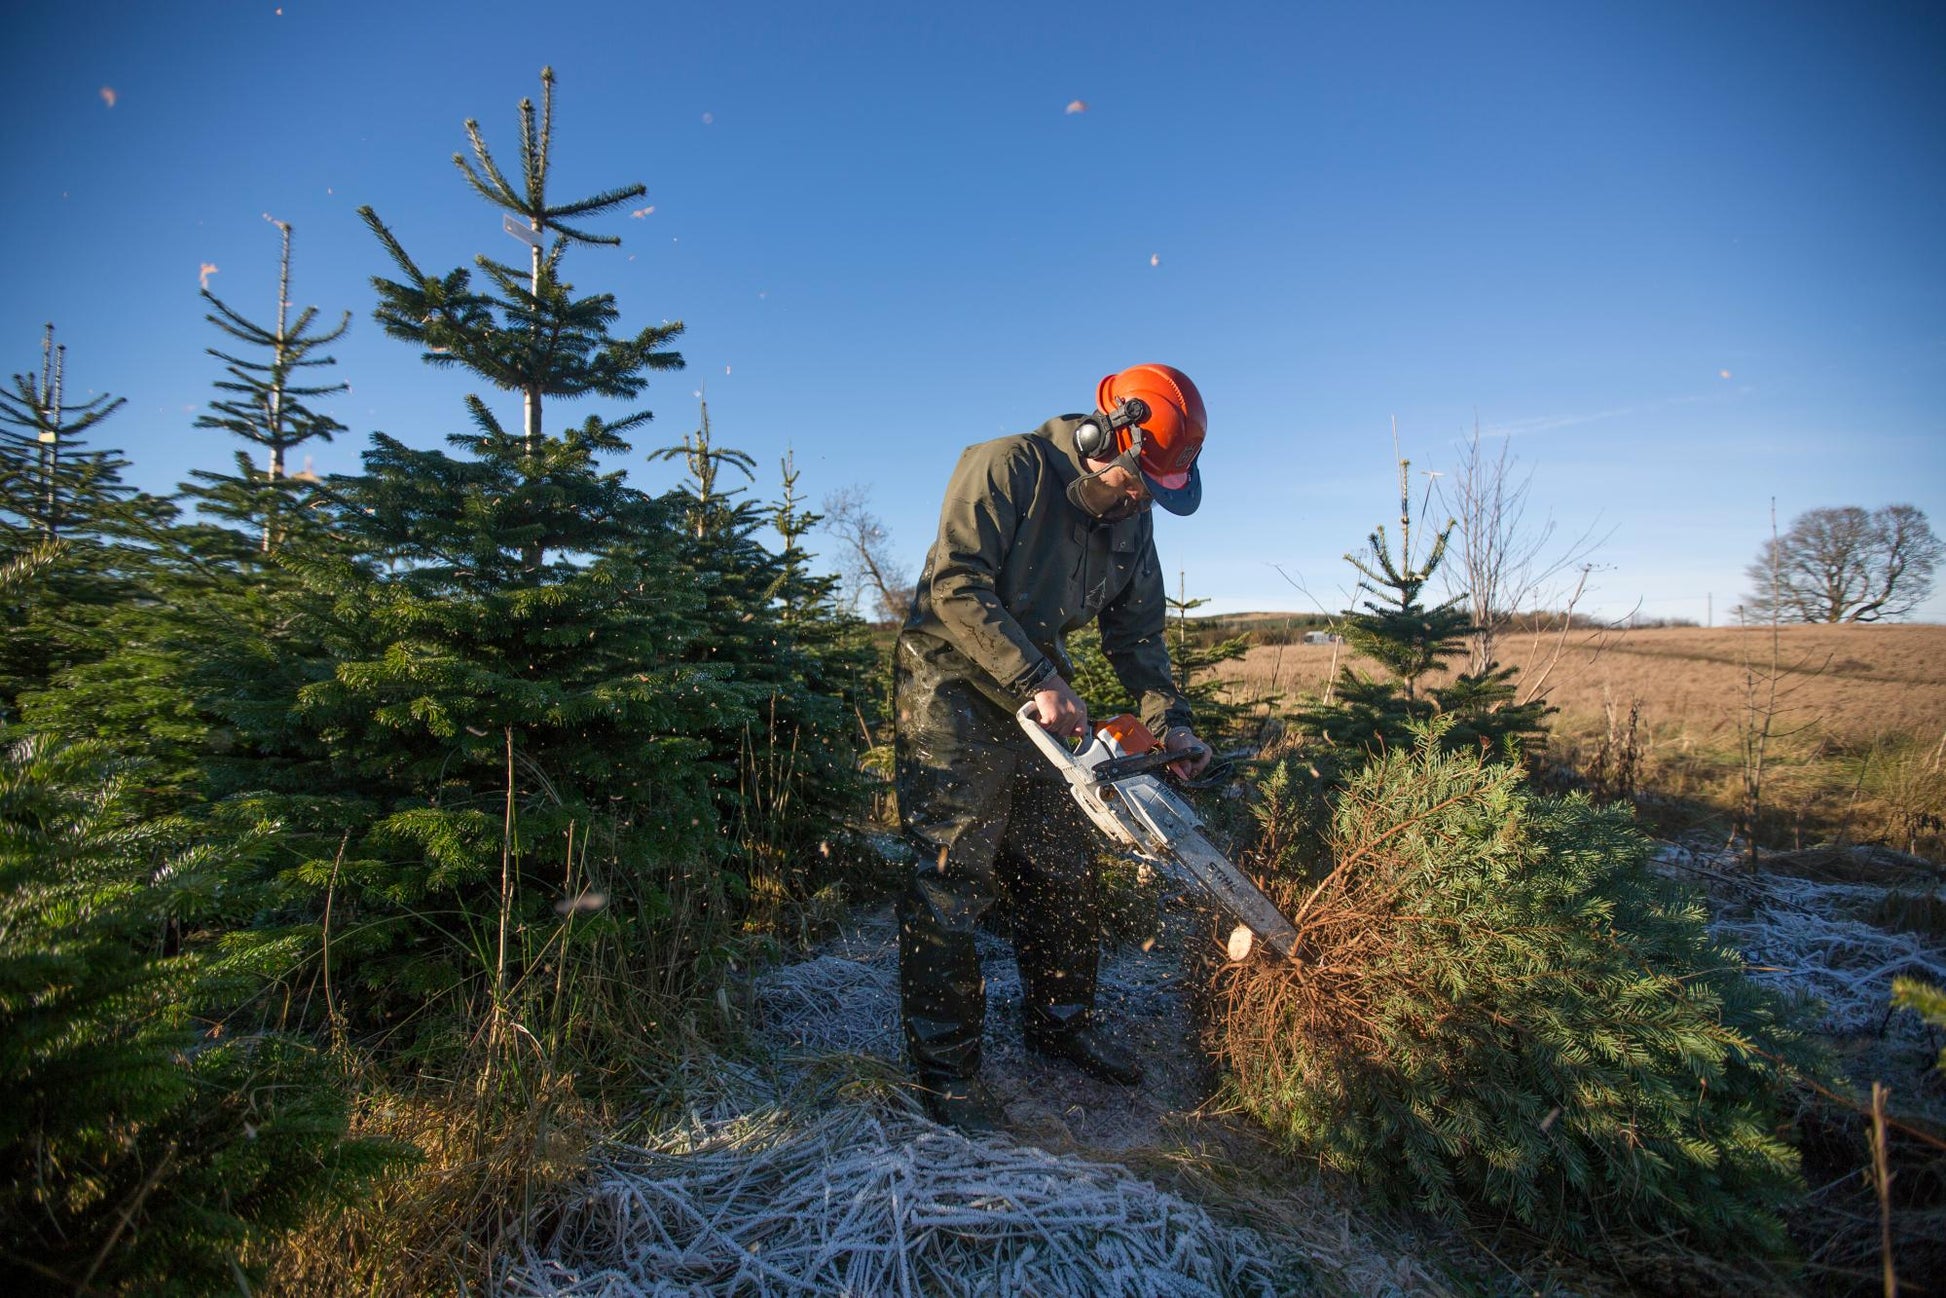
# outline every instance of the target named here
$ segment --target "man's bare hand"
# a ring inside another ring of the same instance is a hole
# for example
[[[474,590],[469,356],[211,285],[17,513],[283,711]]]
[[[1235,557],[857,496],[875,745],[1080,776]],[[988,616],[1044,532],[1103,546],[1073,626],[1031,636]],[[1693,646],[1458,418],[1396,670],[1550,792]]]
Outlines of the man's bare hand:
[[[1046,729],[1057,736],[1085,735],[1089,732],[1087,708],[1063,678],[1057,675],[1049,677],[1035,693],[1034,698],[1040,724]]]
[[[1173,728],[1166,733],[1163,746],[1166,752],[1184,752],[1184,760],[1170,763],[1167,769],[1179,779],[1193,779],[1202,774],[1211,764],[1213,753],[1208,745],[1186,728]]]

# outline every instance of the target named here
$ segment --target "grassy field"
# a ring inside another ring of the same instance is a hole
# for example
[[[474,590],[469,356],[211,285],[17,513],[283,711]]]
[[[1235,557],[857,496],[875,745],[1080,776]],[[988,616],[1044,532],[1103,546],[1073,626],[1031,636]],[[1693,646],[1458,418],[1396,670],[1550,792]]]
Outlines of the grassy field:
[[[1837,835],[1940,855],[1946,803],[1946,625],[1784,627],[1773,638],[1769,629],[1671,628],[1517,637],[1504,641],[1500,658],[1555,707],[1548,758],[1556,767],[1613,780],[1625,764],[1626,786],[1671,831],[1687,820],[1717,825],[1732,812],[1742,788],[1744,736],[1769,713],[1765,836],[1773,846],[1793,846]],[[1324,690],[1336,666],[1378,674],[1377,665],[1351,656],[1343,645],[1261,645],[1220,670],[1237,698],[1256,702],[1280,695],[1284,706]]]

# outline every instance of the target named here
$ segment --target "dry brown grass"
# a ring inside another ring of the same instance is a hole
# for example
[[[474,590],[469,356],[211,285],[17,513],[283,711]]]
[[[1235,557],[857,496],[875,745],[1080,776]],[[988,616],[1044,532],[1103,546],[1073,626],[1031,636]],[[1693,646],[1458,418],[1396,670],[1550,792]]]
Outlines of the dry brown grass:
[[[1602,716],[1604,700],[1625,707],[1640,699],[1645,724],[1682,723],[1700,740],[1734,735],[1743,703],[1745,662],[1766,667],[1771,651],[1769,630],[1662,628],[1602,633],[1572,632],[1546,685],[1548,697],[1564,718]],[[1946,625],[1785,627],[1778,632],[1787,708],[1817,722],[1833,739],[1852,744],[1891,732],[1936,738],[1946,731]],[[1349,655],[1344,646],[1287,645],[1252,648],[1244,658],[1218,668],[1242,698],[1321,692],[1329,676],[1336,648],[1339,661],[1376,674],[1378,665]],[[1504,643],[1502,662],[1520,669],[1522,681],[1531,680],[1553,652],[1552,638],[1515,637]]]
[[[414,1093],[387,1091],[364,1097],[354,1117],[353,1134],[407,1141],[420,1149],[423,1161],[395,1172],[355,1208],[318,1214],[277,1246],[265,1292],[275,1295],[360,1295],[364,1298],[401,1298],[430,1293],[485,1292],[492,1286],[495,1264],[536,1235],[537,1225],[574,1177],[583,1171],[598,1128],[564,1076],[541,1078],[534,1094],[516,1102],[483,1102],[464,1084],[424,1084]]]
[[[1837,833],[1937,853],[1946,803],[1946,778],[1939,747],[1946,738],[1946,625],[1788,626],[1778,631],[1775,658],[1780,674],[1773,724],[1775,764],[1768,773],[1769,839],[1778,845],[1798,845]],[[1753,676],[1767,673],[1774,657],[1771,631],[1767,628],[1661,628],[1556,637],[1514,636],[1504,642],[1502,657],[1529,686],[1545,672],[1544,693],[1558,713],[1550,720],[1552,754],[1562,764],[1584,771],[1636,708],[1642,791],[1721,816],[1735,804],[1740,761],[1737,750]],[[1261,646],[1218,670],[1239,700],[1258,701],[1280,694],[1282,709],[1325,690],[1335,663],[1378,675],[1382,669],[1341,646]]]

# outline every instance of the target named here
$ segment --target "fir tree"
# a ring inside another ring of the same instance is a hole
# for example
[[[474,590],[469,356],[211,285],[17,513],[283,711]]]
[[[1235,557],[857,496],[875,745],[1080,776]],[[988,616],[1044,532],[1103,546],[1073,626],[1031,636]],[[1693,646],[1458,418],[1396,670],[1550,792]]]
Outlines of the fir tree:
[[[780,494],[770,516],[780,544],[775,595],[781,624],[795,636],[816,635],[816,629],[836,622],[842,602],[843,577],[838,574],[816,574],[811,568],[811,554],[803,542],[823,522],[822,516],[805,508],[799,488],[801,473],[795,462],[794,453],[788,450],[780,463]]]
[[[70,667],[99,660],[117,645],[105,621],[144,597],[143,577],[151,562],[150,543],[174,516],[170,504],[134,491],[120,476],[129,463],[115,450],[89,450],[84,435],[121,407],[124,401],[103,393],[76,407],[64,396],[66,348],[53,343],[53,325],[44,334],[40,373],[14,375],[14,394],[0,393],[0,561],[12,575],[0,583],[0,720],[17,719],[22,697],[42,689]]]
[[[1741,958],[1711,941],[1702,904],[1650,870],[1651,844],[1633,830],[1627,810],[1534,795],[1516,767],[1443,745],[1439,722],[1351,777],[1337,801],[1322,879],[1274,870],[1268,888],[1301,929],[1314,958],[1301,968],[1257,964],[1232,971],[1221,1037],[1233,1092],[1280,1140],[1376,1187],[1450,1217],[1510,1218],[1546,1239],[1584,1249],[1597,1239],[1671,1239],[1730,1258],[1785,1251],[1780,1211],[1801,1190],[1796,1153],[1780,1137],[1787,1080],[1812,1063],[1786,1005],[1745,975]],[[1302,837],[1305,807],[1281,765],[1258,809],[1271,840]]]
[[[1429,671],[1443,664],[1460,651],[1455,643],[1469,632],[1471,624],[1457,597],[1427,609],[1420,600],[1422,590],[1443,559],[1452,528],[1450,524],[1438,533],[1420,568],[1412,566],[1410,502],[1404,491],[1410,463],[1401,461],[1400,554],[1395,562],[1382,524],[1368,538],[1370,559],[1350,554],[1344,556],[1360,574],[1359,589],[1374,597],[1365,601],[1363,614],[1348,614],[1340,630],[1353,650],[1379,661],[1397,681],[1402,698],[1409,704],[1419,700],[1419,680]]]
[[[177,518],[174,503],[130,492],[118,479],[125,462],[111,453],[92,460],[96,491],[74,493],[74,500],[107,502],[81,511],[71,506],[45,579],[25,587],[0,583],[7,596],[8,633],[0,650],[0,684],[17,717],[33,732],[102,739],[122,755],[144,759],[149,810],[183,809],[204,794],[206,743],[225,744],[235,737],[204,706],[205,695],[235,687],[226,676],[247,644],[259,648],[279,632],[268,611],[268,592],[291,581],[266,555],[301,529],[312,547],[331,548],[311,509],[298,509],[310,475],[286,472],[286,453],[310,437],[329,437],[342,426],[310,408],[306,399],[342,390],[342,386],[301,386],[294,380],[304,369],[332,363],[318,351],[345,331],[315,329],[316,308],[289,312],[290,230],[278,222],[284,236],[276,326],[258,326],[209,294],[210,320],[229,336],[269,353],[261,362],[211,349],[230,369],[200,426],[226,429],[269,451],[268,473],[239,452],[236,476],[197,471],[181,494],[202,504],[203,517],[188,523]],[[46,407],[58,407],[58,355],[43,383],[17,382],[47,392]],[[243,523],[248,532],[231,531],[223,522]]]
[[[254,902],[236,889],[240,859],[265,846],[262,831],[222,844],[188,842],[182,822],[144,818],[135,807],[139,771],[117,764],[100,747],[30,740],[0,752],[0,1070],[7,1078],[9,1103],[1,1108],[0,1271],[15,1291],[206,1293],[232,1289],[266,1239],[312,1207],[349,1196],[407,1151],[375,1142],[346,1142],[346,1111],[334,1067],[304,1043],[263,1029],[253,1018],[264,981],[211,949],[213,935],[248,914]],[[177,951],[158,950],[167,920]]]
[[[1165,596],[1165,604],[1175,620],[1166,630],[1176,687],[1190,701],[1198,733],[1209,742],[1219,743],[1233,734],[1241,709],[1227,699],[1223,685],[1213,674],[1215,666],[1242,656],[1248,646],[1247,637],[1230,637],[1208,645],[1193,633],[1187,615],[1209,601],[1180,594],[1175,597]],[[1073,670],[1072,686],[1090,704],[1091,714],[1101,720],[1120,713],[1140,713],[1140,703],[1122,684],[1102,646],[1099,628],[1091,624],[1070,636],[1067,647]]]
[[[290,638],[223,706],[257,753],[237,775],[261,782],[239,809],[288,818],[305,830],[288,873],[299,932],[317,940],[333,852],[346,843],[336,911],[354,934],[336,949],[345,981],[379,1019],[445,996],[457,1010],[484,987],[505,987],[556,929],[554,906],[564,900],[563,853],[592,834],[606,836],[578,885],[666,912],[660,881],[671,863],[702,850],[712,825],[698,734],[734,703],[715,676],[683,663],[695,654],[697,596],[682,584],[667,509],[595,465],[597,440],[571,430],[529,454],[518,440],[489,433],[468,440],[474,459],[416,450],[377,434],[361,475],[330,480],[334,527],[372,558],[290,556],[302,587],[283,602]],[[527,566],[534,546],[591,557]],[[511,956],[483,935],[505,922],[515,933]],[[545,492],[527,474],[544,464]]]
[[[746,488],[723,483],[724,470],[733,470],[747,482],[753,480],[754,460],[747,453],[718,445],[712,437],[707,400],[700,402],[698,429],[679,444],[652,451],[649,461],[679,461],[689,473],[670,497],[678,518],[686,565],[705,597],[710,627],[698,647],[707,659],[740,666],[754,662],[756,647],[769,625],[753,625],[768,601],[775,578],[775,561],[754,539],[764,520],[760,504],[745,497]]]
[[[1079,696],[1087,702],[1091,716],[1102,719],[1123,713],[1138,713],[1140,704],[1122,684],[1102,648],[1099,629],[1091,623],[1068,636],[1065,647],[1071,668],[1070,684]]]
[[[330,330],[318,328],[318,308],[306,307],[292,320],[290,291],[291,227],[287,222],[273,221],[282,235],[276,325],[268,328],[248,319],[205,289],[202,295],[212,310],[205,318],[230,338],[265,355],[263,360],[246,359],[212,347],[207,353],[225,364],[228,376],[214,385],[224,395],[211,403],[211,412],[196,418],[195,427],[225,430],[267,453],[267,465],[260,471],[249,452],[238,452],[234,477],[199,471],[192,475],[203,485],[191,491],[207,511],[229,520],[250,523],[261,531],[261,549],[273,550],[290,518],[299,517],[297,492],[304,475],[295,478],[287,470],[288,453],[311,439],[331,440],[345,425],[311,407],[307,399],[348,391],[348,383],[302,385],[295,381],[302,371],[334,365],[335,361],[319,351],[344,336],[350,325],[350,311]]]
[[[359,210],[405,277],[402,281],[374,278],[381,299],[376,318],[389,335],[425,347],[424,358],[436,367],[459,365],[502,389],[522,393],[522,421],[517,436],[525,478],[536,484],[545,478],[544,398],[591,395],[633,399],[645,388],[649,372],[683,368],[682,357],[665,346],[683,332],[682,323],[663,323],[620,338],[610,331],[619,314],[611,294],[574,297],[571,285],[560,279],[561,263],[568,246],[616,246],[620,238],[582,230],[578,222],[618,208],[647,192],[639,183],[561,205],[548,202],[547,190],[553,147],[553,72],[542,70],[543,95],[538,122],[532,100],[520,101],[520,188],[510,183],[492,156],[474,120],[465,123],[474,158],[455,153],[454,161],[475,191],[503,213],[506,226],[530,245],[529,265],[523,269],[480,255],[475,263],[492,287],[487,293],[474,290],[470,272],[460,267],[439,278],[424,274],[370,206]],[[582,434],[605,451],[624,449],[618,435],[652,416],[642,411],[611,423],[591,419]],[[506,439],[500,423],[480,398],[468,397],[469,410],[486,437]],[[537,537],[524,544],[524,563],[532,570],[543,562],[546,544]]]
[[[497,1030],[515,1012],[564,1016],[569,1003],[533,976],[536,959],[588,959],[590,942],[613,956],[602,995],[623,998],[633,982],[708,979],[716,961],[707,915],[722,919],[725,901],[714,870],[696,870],[716,836],[703,736],[725,715],[745,714],[743,695],[698,661],[702,593],[685,580],[673,507],[639,492],[600,460],[629,450],[622,434],[650,419],[647,409],[545,431],[542,397],[632,396],[681,357],[661,347],[681,326],[659,326],[617,339],[612,295],[577,297],[559,274],[567,246],[618,242],[560,222],[609,210],[640,187],[555,206],[545,197],[552,142],[552,74],[544,74],[543,113],[521,104],[521,194],[510,189],[472,122],[474,162],[458,161],[474,187],[554,243],[524,274],[481,257],[490,293],[475,294],[467,271],[427,278],[369,208],[364,216],[405,277],[379,281],[378,319],[390,335],[419,343],[434,366],[458,366],[524,399],[524,423],[511,433],[478,394],[465,398],[473,430],[448,436],[449,450],[419,449],[377,432],[359,474],[332,478],[320,488],[323,522],[344,548],[282,555],[299,588],[275,595],[283,638],[234,663],[221,711],[245,755],[215,764],[226,815],[289,822],[279,905],[252,940],[265,950],[322,950],[326,907],[341,935],[331,941],[339,1009],[355,1032],[402,1020],[429,1050],[466,1037],[486,1011]],[[631,1021],[613,998],[577,1028],[623,1045]],[[580,895],[604,897],[601,914],[574,925]]]
[[[12,393],[0,391],[0,523],[16,534],[25,530],[48,540],[75,530],[96,531],[113,517],[115,505],[134,493],[120,481],[120,471],[129,465],[119,451],[88,450],[84,435],[124,406],[126,400],[103,392],[78,405],[70,403],[65,390],[66,346],[53,343],[54,325],[45,326],[40,374],[15,373]]]
[[[759,903],[774,917],[778,905],[814,891],[833,842],[862,803],[863,783],[856,770],[855,690],[864,685],[855,637],[849,646],[825,631],[835,608],[835,578],[815,582],[804,573],[805,555],[794,543],[811,524],[790,504],[787,521],[745,495],[745,487],[724,485],[726,469],[751,479],[754,460],[714,441],[706,402],[701,404],[699,428],[679,445],[656,451],[651,459],[682,462],[689,474],[670,497],[681,518],[680,559],[689,584],[704,597],[698,660],[743,704],[738,711],[717,713],[709,730],[720,820]],[[767,522],[792,529],[782,552],[770,551],[757,537]]]
[[[1410,743],[1418,728],[1436,716],[1446,719],[1437,732],[1447,746],[1492,749],[1539,731],[1548,709],[1542,701],[1515,702],[1514,669],[1491,664],[1482,673],[1462,673],[1445,686],[1428,686],[1423,678],[1466,652],[1465,641],[1473,628],[1460,596],[1429,607],[1421,601],[1423,590],[1444,559],[1453,524],[1439,531],[1423,559],[1414,563],[1408,461],[1400,460],[1400,546],[1395,556],[1383,525],[1369,535],[1367,555],[1345,555],[1360,575],[1358,590],[1368,596],[1358,610],[1346,610],[1334,626],[1355,653],[1379,662],[1390,678],[1370,677],[1347,663],[1332,686],[1332,698],[1300,709],[1295,718],[1300,729],[1323,738],[1329,750],[1320,764],[1334,771]]]
[[[1213,673],[1221,663],[1241,658],[1250,646],[1247,634],[1206,642],[1193,632],[1188,614],[1210,602],[1205,598],[1188,598],[1180,573],[1178,595],[1164,598],[1175,618],[1170,632],[1171,662],[1179,688],[1191,700],[1200,734],[1214,743],[1236,734],[1244,708],[1230,700],[1222,683]]]
[[[786,643],[798,651],[806,665],[805,686],[815,695],[837,699],[836,732],[831,735],[821,760],[827,763],[832,795],[824,800],[833,828],[858,816],[870,801],[875,818],[879,801],[890,794],[891,744],[876,742],[886,722],[887,664],[875,646],[870,627],[845,600],[843,573],[814,573],[804,539],[823,524],[822,515],[805,509],[797,488],[799,473],[793,454],[787,453],[781,464],[781,493],[772,517],[781,547],[774,597]],[[871,890],[883,886],[886,862],[876,850],[862,854],[868,876],[862,885]]]
[[[311,510],[296,508],[310,475],[289,475],[284,467],[287,451],[313,436],[329,437],[342,426],[309,408],[305,399],[341,390],[343,386],[299,386],[293,378],[305,368],[331,364],[317,349],[343,334],[345,325],[324,333],[315,328],[316,308],[289,311],[290,230],[279,222],[284,237],[276,327],[259,327],[206,292],[211,322],[234,338],[269,352],[261,363],[211,349],[230,366],[212,410],[197,426],[227,429],[269,450],[269,473],[239,452],[236,476],[197,471],[181,494],[202,504],[204,518],[186,524],[176,517],[173,503],[130,494],[120,483],[118,458],[97,460],[111,509],[94,511],[96,528],[67,527],[46,581],[22,594],[27,606],[4,651],[17,715],[33,732],[102,739],[123,755],[144,759],[150,810],[179,809],[197,800],[204,775],[205,741],[225,736],[199,700],[233,663],[237,644],[259,644],[276,633],[267,613],[267,592],[290,581],[265,555],[301,527],[313,545],[328,544]],[[244,523],[248,533],[232,532],[219,521]]]
[[[805,510],[797,488],[800,473],[788,452],[781,463],[781,494],[770,516],[781,546],[776,556],[777,573],[769,594],[788,645],[802,655],[808,674],[805,682],[814,694],[833,697],[856,723],[838,722],[851,738],[868,745],[879,721],[877,673],[879,665],[868,625],[851,610],[843,595],[844,577],[840,573],[812,571],[810,554],[802,542],[824,522],[819,514]]]

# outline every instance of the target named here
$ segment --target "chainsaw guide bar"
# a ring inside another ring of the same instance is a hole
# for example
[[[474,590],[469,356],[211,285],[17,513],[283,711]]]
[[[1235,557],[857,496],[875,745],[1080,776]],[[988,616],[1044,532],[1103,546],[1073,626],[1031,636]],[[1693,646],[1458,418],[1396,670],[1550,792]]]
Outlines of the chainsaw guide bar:
[[[1287,959],[1302,960],[1298,931],[1269,898],[1201,834],[1201,822],[1192,809],[1154,777],[1154,773],[1183,757],[1158,750],[1130,755],[1106,730],[1091,736],[1074,751],[1038,723],[1036,705],[1030,701],[1016,712],[1016,720],[1035,745],[1062,774],[1073,797],[1094,824],[1113,841],[1190,883],[1248,927],[1249,932]],[[1248,955],[1248,943],[1240,955],[1233,934],[1232,959]]]

